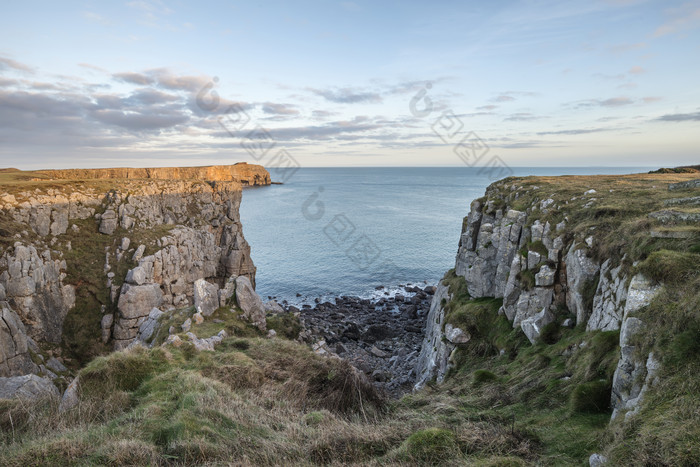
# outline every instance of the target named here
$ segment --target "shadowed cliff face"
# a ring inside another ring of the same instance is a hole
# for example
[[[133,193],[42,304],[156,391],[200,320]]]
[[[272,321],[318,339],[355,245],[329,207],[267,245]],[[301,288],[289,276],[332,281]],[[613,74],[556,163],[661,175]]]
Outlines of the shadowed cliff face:
[[[188,306],[193,303],[194,281],[204,279],[222,286],[230,276],[247,276],[254,285],[255,269],[239,218],[242,186],[240,181],[163,180],[159,178],[181,169],[149,169],[152,177],[144,179],[112,179],[112,172],[104,179],[99,171],[92,172],[95,179],[72,182],[35,181],[0,194],[0,303],[3,307],[4,338],[0,344],[0,376],[23,374],[33,370],[25,341],[44,343],[60,352],[58,345],[62,344],[64,355],[83,360],[114,347],[121,348],[132,341],[139,327],[154,307],[167,308]],[[249,184],[269,183],[269,175],[262,167],[246,165]],[[201,176],[219,171],[217,178],[231,177],[227,167],[207,167]],[[237,170],[236,176],[247,173]]]
[[[231,181],[238,182],[245,186],[269,185],[271,181],[269,173],[262,166],[243,163],[232,165],[222,165],[195,167],[130,168],[82,169],[48,170],[37,171],[37,174],[56,180],[125,179],[189,180],[218,181]]]

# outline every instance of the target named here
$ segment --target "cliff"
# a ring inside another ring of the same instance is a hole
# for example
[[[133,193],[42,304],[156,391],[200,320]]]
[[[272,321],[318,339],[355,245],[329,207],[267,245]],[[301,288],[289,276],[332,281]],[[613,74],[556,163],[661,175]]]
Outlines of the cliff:
[[[565,369],[563,384],[575,391],[577,386],[599,382],[607,398],[613,421],[622,413],[627,421],[640,411],[645,396],[658,382],[668,353],[661,336],[672,335],[677,328],[692,322],[692,304],[698,289],[693,284],[700,270],[698,250],[700,243],[698,184],[691,174],[656,174],[623,176],[510,178],[490,185],[484,197],[474,201],[463,225],[454,268],[439,284],[429,313],[423,346],[416,369],[419,376],[415,388],[421,388],[431,381],[444,382],[451,373],[478,370],[480,365],[471,360],[475,351],[522,359],[517,343],[523,336],[554,365],[555,360]],[[603,339],[616,342],[599,364],[601,370],[578,378],[580,361],[591,358],[590,345]],[[673,294],[685,308],[666,310],[662,320],[657,312]]]
[[[191,306],[196,298],[195,284],[204,279],[215,294],[238,276],[247,278],[254,284],[255,270],[239,217],[242,186],[269,183],[270,177],[265,168],[245,164],[196,168],[121,169],[61,171],[45,171],[42,175],[62,181],[36,180],[36,173],[9,172],[2,175],[13,177],[4,186],[0,199],[0,304],[3,310],[0,325],[0,377],[34,374],[56,378],[98,354],[127,346],[137,338],[140,328],[155,309],[169,310]],[[49,359],[58,362],[53,371],[48,364]]]
[[[231,165],[220,165],[196,167],[170,167],[148,168],[123,168],[89,169],[43,170],[35,172],[36,177],[58,180],[120,179],[186,180],[219,181],[229,181],[238,182],[244,186],[269,185],[271,181],[269,173],[261,166],[248,164],[244,162]]]

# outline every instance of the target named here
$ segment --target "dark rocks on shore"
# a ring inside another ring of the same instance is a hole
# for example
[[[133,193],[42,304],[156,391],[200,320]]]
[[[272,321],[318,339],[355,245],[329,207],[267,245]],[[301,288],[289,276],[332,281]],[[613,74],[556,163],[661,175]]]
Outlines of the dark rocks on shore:
[[[349,361],[368,376],[377,386],[396,398],[412,389],[415,377],[414,365],[421,347],[426,320],[434,288],[405,287],[406,294],[398,294],[394,297],[386,296],[372,300],[346,296],[336,298],[335,303],[315,301],[315,306],[305,305],[300,308],[285,305],[286,311],[299,313],[305,329],[299,337],[310,343],[324,340],[328,350]]]

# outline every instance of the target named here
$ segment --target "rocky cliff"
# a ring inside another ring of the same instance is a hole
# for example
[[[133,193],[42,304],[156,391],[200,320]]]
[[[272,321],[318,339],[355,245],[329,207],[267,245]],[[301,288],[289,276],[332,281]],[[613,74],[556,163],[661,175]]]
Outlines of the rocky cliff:
[[[155,309],[164,310],[193,305],[197,297],[195,283],[206,282],[199,289],[213,291],[219,304],[219,289],[224,289],[230,278],[245,277],[254,285],[255,267],[250,257],[250,248],[243,236],[239,213],[243,185],[270,184],[269,173],[262,167],[244,164],[196,168],[114,169],[75,171],[45,171],[44,175],[60,181],[24,180],[5,184],[0,195],[0,304],[3,310],[0,325],[0,378],[33,373],[54,378],[67,370],[64,365],[77,364],[111,348],[124,348],[136,338],[140,328]],[[59,363],[51,369],[50,360]]]
[[[44,170],[36,172],[37,177],[46,177],[50,179],[62,180],[113,179],[142,179],[175,180],[231,181],[238,182],[244,186],[269,185],[271,181],[269,173],[261,166],[248,164],[244,162],[231,165],[220,165],[196,167],[177,167],[86,169]]]
[[[584,340],[595,333],[619,331],[618,363],[611,382],[611,403],[614,418],[621,412],[634,413],[643,395],[655,381],[660,364],[653,352],[640,348],[641,334],[650,332],[640,314],[664,288],[663,277],[651,278],[641,262],[654,250],[664,248],[682,250],[698,241],[700,229],[694,219],[698,214],[690,195],[698,189],[688,177],[640,175],[615,177],[538,177],[506,179],[489,186],[484,197],[474,201],[463,225],[453,275],[463,282],[466,289],[463,295],[470,299],[493,298],[498,304],[498,314],[505,317],[513,328],[523,333],[532,344],[540,344],[560,328],[576,328]],[[455,293],[446,280],[439,284],[431,308],[423,345],[417,366],[417,389],[434,380],[441,382],[455,365],[455,353],[471,339],[467,323],[461,330],[450,317]],[[682,207],[673,213],[665,215],[668,205]],[[679,189],[689,193],[683,196],[675,192]]]

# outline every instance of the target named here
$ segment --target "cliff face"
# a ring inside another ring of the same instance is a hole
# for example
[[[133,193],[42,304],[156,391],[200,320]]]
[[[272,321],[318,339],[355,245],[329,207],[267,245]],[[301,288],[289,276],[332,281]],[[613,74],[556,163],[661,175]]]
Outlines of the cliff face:
[[[569,177],[555,182],[552,178],[508,179],[491,185],[483,198],[474,201],[463,225],[454,272],[464,279],[469,296],[473,299],[487,297],[503,299],[498,313],[506,317],[514,329],[520,329],[532,344],[538,343],[543,332],[549,326],[577,327],[583,332],[620,330],[618,364],[612,380],[611,403],[615,418],[621,409],[633,412],[654,378],[659,365],[652,352],[640,356],[635,344],[638,335],[645,330],[645,323],[636,314],[650,303],[664,286],[636,270],[637,245],[658,237],[671,239],[698,237],[697,223],[692,227],[685,221],[693,207],[669,222],[658,222],[658,209],[678,201],[662,179],[637,180],[608,177]],[[453,364],[454,351],[469,340],[468,329],[457,330],[446,321],[452,293],[446,282],[440,282],[431,308],[421,355],[417,365],[418,389],[431,380],[442,381]],[[648,191],[638,206],[632,203],[623,191],[636,184]]]
[[[272,182],[269,173],[262,166],[239,163],[232,165],[221,165],[194,167],[130,168],[86,169],[48,170],[37,171],[37,175],[43,176],[57,180],[120,179],[143,179],[176,180],[230,181],[240,182],[243,186],[268,185]]]
[[[0,325],[0,377],[35,373],[52,376],[36,356],[40,352],[38,344],[52,356],[86,358],[110,348],[123,348],[135,339],[139,329],[154,308],[169,309],[194,304],[194,283],[203,278],[216,287],[223,287],[231,276],[246,276],[254,283],[255,270],[239,217],[242,188],[241,181],[220,181],[234,176],[246,180],[243,184],[269,183],[269,175],[261,166],[232,166],[185,169],[147,169],[149,177],[126,176],[118,171],[55,171],[56,178],[80,175],[83,180],[54,182],[40,181],[8,186],[0,198],[0,301],[3,310]],[[199,180],[211,176],[218,180]],[[177,179],[174,175],[193,179]]]

